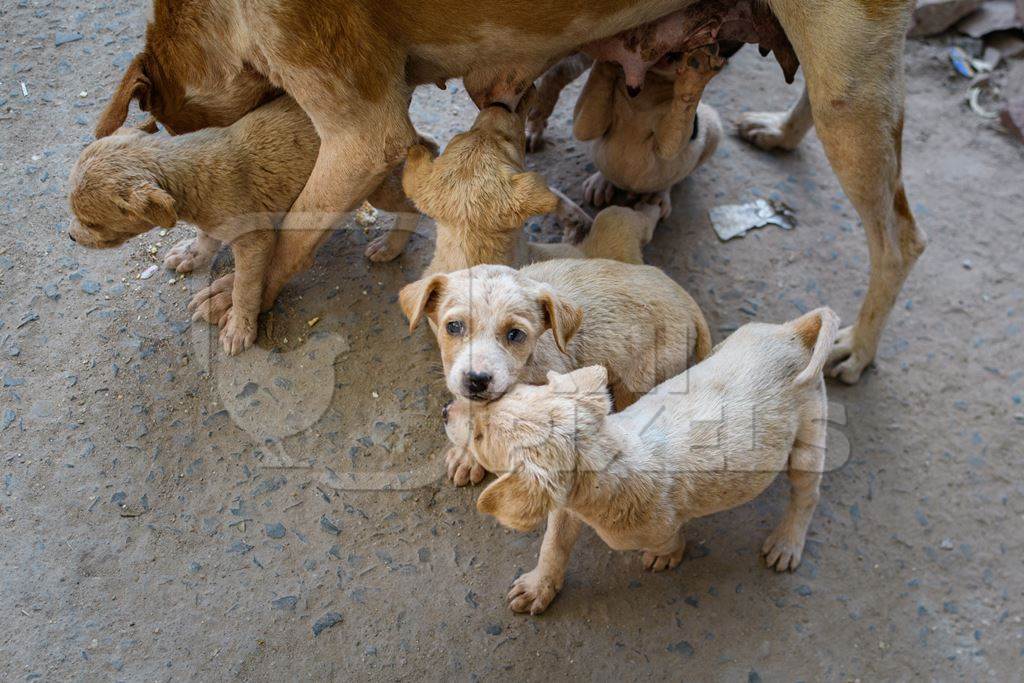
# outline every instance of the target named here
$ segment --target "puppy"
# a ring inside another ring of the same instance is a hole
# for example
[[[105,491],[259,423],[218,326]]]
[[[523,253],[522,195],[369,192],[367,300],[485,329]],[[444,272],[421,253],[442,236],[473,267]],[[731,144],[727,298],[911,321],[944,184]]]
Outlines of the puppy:
[[[70,206],[74,216],[69,229],[71,239],[88,248],[112,248],[155,227],[172,228],[180,218],[198,226],[198,237],[178,242],[166,256],[164,266],[183,273],[208,265],[223,241],[231,244],[237,273],[231,280],[231,306],[216,311],[208,301],[192,301],[195,314],[221,326],[220,340],[226,353],[234,355],[250,347],[255,340],[265,272],[276,242],[274,229],[306,183],[317,156],[320,139],[305,113],[289,97],[282,97],[260,107],[226,128],[211,128],[175,137],[125,128],[86,147],[71,173]],[[399,169],[371,196],[382,209],[400,212],[397,226],[369,257],[388,251],[392,242],[407,239],[419,216],[403,195],[398,179]]]
[[[567,374],[549,373],[546,386],[519,385],[491,404],[457,400],[446,412],[446,431],[453,442],[465,445],[485,468],[502,474],[479,495],[477,508],[513,529],[530,530],[547,514],[548,524],[537,568],[516,580],[508,597],[513,611],[542,613],[562,585],[567,562],[582,521],[591,526],[611,548],[643,550],[643,567],[656,571],[677,566],[684,553],[683,525],[689,520],[744,504],[766,489],[780,470],[787,469],[792,487],[789,506],[780,524],[761,547],[768,566],[782,572],[798,567],[809,522],[817,503],[824,456],[827,404],[822,370],[837,332],[838,318],[824,307],[783,325],[747,324],[718,346],[707,360],[659,386],[623,412],[611,415],[605,386],[609,376],[604,366],[587,367]]]
[[[608,62],[596,62],[575,105],[574,134],[577,139],[590,142],[590,152],[597,171],[584,182],[584,195],[587,201],[598,207],[610,203],[617,188],[661,207],[663,218],[671,211],[671,188],[688,176],[714,153],[722,136],[722,126],[716,110],[700,101],[705,85],[726,63],[710,48],[701,48],[682,56],[681,61],[673,61],[675,56],[667,56],[647,73],[645,85],[639,92],[627,84],[624,72],[618,65]]]
[[[592,364],[606,368],[615,405],[621,410],[658,384],[709,355],[712,338],[702,312],[688,293],[658,268],[600,259],[563,259],[537,263],[517,271],[505,266],[480,266],[447,274],[435,274],[408,285],[399,292],[399,302],[413,330],[425,315],[431,321],[440,349],[447,387],[455,396],[478,402],[497,400],[516,383],[541,384],[549,371],[564,372]],[[476,483],[485,473],[464,451],[448,452],[449,475],[461,486],[468,477]]]
[[[446,273],[484,264],[520,265],[551,258],[595,257],[642,263],[641,247],[650,241],[658,215],[640,207],[640,214],[614,213],[592,220],[574,204],[549,186],[539,173],[525,171],[525,120],[534,98],[531,92],[514,111],[498,105],[482,108],[470,130],[455,136],[436,160],[422,145],[410,148],[403,175],[403,188],[421,212],[436,220],[435,255],[423,274]],[[529,243],[522,227],[528,217],[556,212],[571,235],[591,228],[580,245]]]

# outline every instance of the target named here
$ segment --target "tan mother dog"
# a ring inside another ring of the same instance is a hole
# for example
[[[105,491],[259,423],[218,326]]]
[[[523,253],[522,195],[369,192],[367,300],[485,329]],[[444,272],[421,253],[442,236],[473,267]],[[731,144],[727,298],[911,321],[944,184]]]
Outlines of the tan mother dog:
[[[677,49],[680,41],[694,47],[716,39],[708,24],[767,8],[773,14],[805,70],[807,103],[782,116],[748,116],[741,130],[764,148],[796,144],[813,122],[830,161],[867,231],[873,275],[856,324],[841,331],[830,358],[832,374],[853,383],[875,356],[879,337],[903,282],[924,247],[924,236],[915,225],[900,177],[904,100],[903,47],[912,4],[909,0],[619,0],[363,0],[268,0],[256,4],[225,0],[155,0],[144,49],[130,65],[96,130],[106,136],[122,123],[133,98],[174,133],[231,123],[282,89],[291,94],[311,118],[323,142],[312,174],[288,218],[268,275],[265,297],[273,300],[290,277],[307,268],[332,223],[326,216],[353,209],[375,189],[416,138],[407,110],[414,86],[461,76],[478,107],[499,101],[514,109],[518,97],[552,64],[580,47],[634,27],[627,42],[644,49],[642,67]],[[667,15],[674,23],[667,32],[656,20]],[[736,32],[742,42],[759,39]]]
[[[643,567],[656,571],[677,566],[686,548],[682,530],[687,521],[741,505],[762,493],[782,470],[788,472],[792,488],[788,511],[761,548],[768,566],[780,571],[795,569],[800,563],[806,532],[816,506],[824,464],[827,401],[822,371],[839,324],[835,314],[824,307],[783,325],[746,324],[717,347],[710,358],[657,387],[625,411],[610,415],[604,367],[589,367],[567,374],[549,373],[546,386],[519,385],[494,402],[482,405],[461,399],[448,409],[446,429],[452,442],[466,445],[484,467],[501,475],[480,494],[476,507],[514,529],[531,530],[547,515],[548,523],[536,569],[517,578],[508,597],[511,610],[538,614],[546,608],[563,584],[566,566],[582,522],[588,524],[614,550],[643,550]]]

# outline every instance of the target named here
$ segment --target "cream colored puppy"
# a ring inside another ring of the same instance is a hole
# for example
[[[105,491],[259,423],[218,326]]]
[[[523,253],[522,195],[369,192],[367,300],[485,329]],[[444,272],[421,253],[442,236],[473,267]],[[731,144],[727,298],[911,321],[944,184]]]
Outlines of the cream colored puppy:
[[[661,205],[663,218],[671,211],[671,188],[688,176],[714,153],[722,136],[722,126],[716,110],[700,101],[705,86],[726,62],[707,48],[700,48],[672,62],[668,56],[649,70],[643,89],[631,93],[621,67],[611,62],[596,62],[575,105],[574,134],[577,139],[591,142],[590,153],[598,171],[584,182],[584,197],[597,208],[610,203],[617,188],[639,197],[641,201]]]
[[[789,506],[779,526],[769,535],[762,548],[767,564],[779,571],[795,569],[800,562],[806,531],[817,503],[824,458],[827,401],[822,371],[837,332],[838,318],[830,309],[820,308],[784,325],[746,324],[718,346],[707,360],[662,384],[621,413],[611,414],[606,388],[609,373],[602,367],[589,367],[566,374],[550,373],[544,386],[519,385],[488,405],[459,399],[446,412],[446,430],[453,443],[466,445],[485,468],[502,474],[480,494],[476,507],[513,529],[530,530],[547,515],[548,523],[537,568],[517,579],[509,595],[510,608],[518,612],[542,613],[561,587],[568,558],[582,522],[589,524],[610,547],[619,550],[643,550],[643,567],[657,571],[678,565],[684,553],[683,525],[689,520],[742,505],[766,489],[780,471],[788,471],[792,488]]]
[[[658,384],[708,355],[711,347],[710,333],[702,312],[687,292],[658,268],[599,259],[564,259],[537,263],[517,271],[505,266],[480,266],[447,274],[435,274],[404,287],[398,297],[413,330],[425,315],[431,321],[439,345],[448,389],[456,396],[479,402],[496,400],[517,383],[541,384],[549,371],[565,372],[591,364],[606,367],[616,407],[623,408]],[[476,483],[485,474],[466,453],[448,453],[449,474],[460,486],[469,479]]]

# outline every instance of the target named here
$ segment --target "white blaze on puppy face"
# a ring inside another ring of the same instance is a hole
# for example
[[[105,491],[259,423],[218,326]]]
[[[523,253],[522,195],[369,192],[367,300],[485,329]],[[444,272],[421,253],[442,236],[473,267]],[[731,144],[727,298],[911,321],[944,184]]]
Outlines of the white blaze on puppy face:
[[[456,396],[483,401],[493,400],[503,395],[517,381],[520,371],[529,359],[538,339],[545,331],[545,316],[536,285],[510,268],[502,266],[480,266],[451,275],[438,314],[436,333],[441,351],[448,389]]]

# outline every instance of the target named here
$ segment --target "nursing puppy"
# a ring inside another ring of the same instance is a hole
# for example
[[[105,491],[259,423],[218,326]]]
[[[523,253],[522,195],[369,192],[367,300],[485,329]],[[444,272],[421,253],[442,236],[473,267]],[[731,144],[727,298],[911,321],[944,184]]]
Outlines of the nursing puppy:
[[[648,71],[644,87],[638,92],[631,89],[621,67],[611,62],[596,62],[575,105],[574,134],[577,139],[590,142],[590,152],[597,171],[584,182],[584,198],[598,208],[611,202],[617,188],[642,201],[661,205],[663,218],[671,211],[671,188],[688,176],[714,153],[722,136],[722,126],[716,110],[700,101],[705,85],[726,63],[707,47],[679,57],[666,57]]]
[[[69,229],[70,238],[88,248],[112,248],[155,227],[172,228],[180,219],[197,225],[198,237],[178,242],[165,257],[165,267],[184,273],[207,266],[223,243],[231,245],[236,270],[210,298],[195,298],[190,305],[196,319],[203,318],[221,327],[220,340],[225,351],[233,355],[250,347],[255,341],[265,273],[275,246],[275,228],[303,188],[315,163],[320,141],[308,117],[291,98],[281,97],[256,109],[228,127],[205,129],[184,135],[147,134],[137,129],[123,128],[90,144],[82,153],[71,174],[70,206],[74,216]],[[400,213],[393,235],[382,237],[370,258],[413,230],[419,215],[401,192],[398,168],[371,197],[380,208]]]
[[[827,403],[822,370],[837,332],[838,319],[830,309],[820,308],[784,325],[746,324],[718,346],[707,360],[661,385],[622,412],[612,415],[605,387],[608,375],[604,367],[587,367],[568,374],[550,373],[544,386],[519,385],[488,405],[459,399],[446,410],[446,430],[451,441],[467,446],[482,466],[501,475],[478,497],[477,509],[520,531],[534,528],[545,515],[549,519],[536,569],[516,579],[508,598],[512,610],[537,614],[545,609],[563,584],[565,568],[582,522],[590,525],[612,549],[643,551],[643,567],[656,571],[677,566],[684,553],[683,525],[689,520],[742,505],[764,491],[782,469],[788,471],[792,489],[787,512],[761,548],[769,567],[782,571],[798,567],[807,529],[817,503],[824,460]]]
[[[502,106],[485,107],[478,115],[471,129],[455,136],[436,160],[422,145],[410,148],[403,175],[403,188],[421,212],[433,218],[436,224],[435,253],[424,274],[445,273],[485,264],[520,265],[553,258],[606,258],[642,264],[641,248],[649,242],[658,219],[657,213],[641,206],[639,213],[613,212],[592,220],[573,203],[548,185],[539,173],[525,171],[525,121],[534,98],[532,90],[513,112]],[[579,245],[529,243],[522,226],[529,217],[556,212],[569,234],[588,233]]]
[[[505,266],[479,266],[445,275],[436,274],[405,286],[398,295],[412,331],[424,316],[431,321],[440,349],[447,387],[456,396],[476,402],[494,401],[517,383],[538,384],[545,382],[548,371],[565,372],[591,364],[605,367],[615,404],[620,410],[657,385],[707,356],[711,347],[710,333],[702,312],[687,292],[658,268],[596,259],[564,259],[537,263],[517,271]],[[449,474],[461,486],[468,478],[477,483],[485,473],[466,453],[448,453]]]

